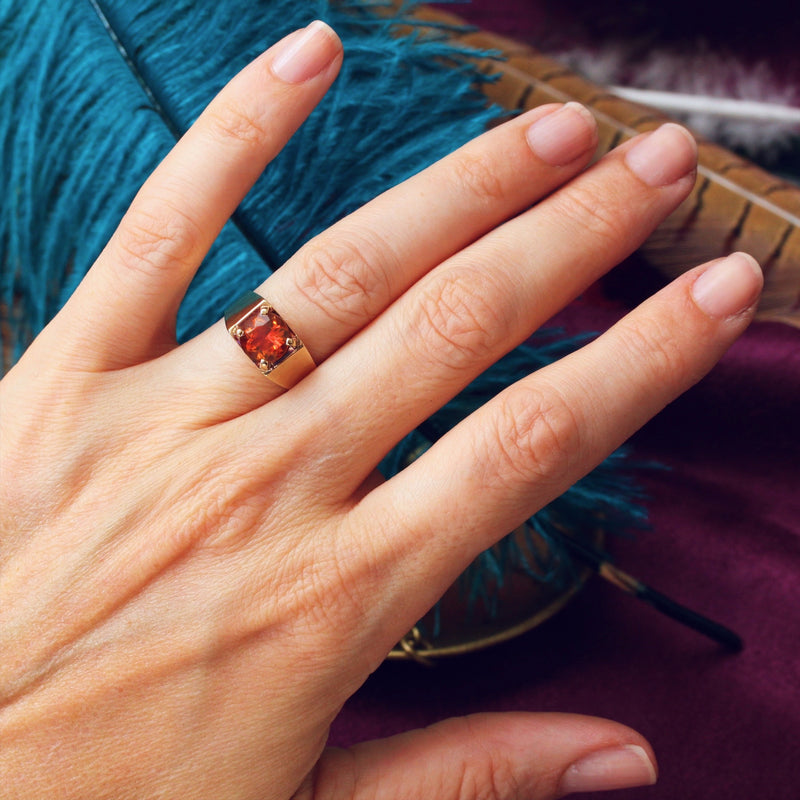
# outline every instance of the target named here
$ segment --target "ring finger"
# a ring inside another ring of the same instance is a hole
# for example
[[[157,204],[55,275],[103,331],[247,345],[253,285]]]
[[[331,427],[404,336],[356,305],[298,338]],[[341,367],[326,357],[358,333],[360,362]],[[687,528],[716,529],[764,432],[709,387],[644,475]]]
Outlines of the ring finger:
[[[589,160],[596,144],[596,126],[590,112],[576,104],[542,106],[477,138],[423,172],[388,191],[308,243],[257,290],[272,303],[298,335],[319,364],[380,313],[431,268],[510,217],[523,210],[580,171]],[[184,383],[204,422],[213,423],[250,410],[281,391],[247,363],[221,325],[214,326],[176,352],[163,365],[173,383]],[[199,362],[205,366],[200,376],[193,369]]]

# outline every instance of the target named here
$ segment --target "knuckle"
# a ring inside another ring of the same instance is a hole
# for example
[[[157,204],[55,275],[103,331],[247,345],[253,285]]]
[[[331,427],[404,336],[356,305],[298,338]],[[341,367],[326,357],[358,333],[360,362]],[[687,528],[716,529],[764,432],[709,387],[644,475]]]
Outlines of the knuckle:
[[[301,295],[338,324],[361,325],[389,301],[391,294],[390,275],[398,270],[399,265],[391,247],[373,232],[349,233],[310,242],[301,254],[296,287]]]
[[[459,800],[510,800],[524,796],[522,786],[512,761],[498,742],[485,738],[485,730],[472,722],[477,717],[464,717],[435,726],[445,737],[449,729],[465,726],[468,732],[469,739],[475,743],[476,749],[456,763],[455,785],[441,785],[439,794],[449,795]]]
[[[494,754],[486,760],[486,765],[475,781],[477,792],[469,796],[473,798],[487,798],[487,800],[510,800],[521,797],[520,785],[514,770],[507,759],[498,754]]]
[[[363,618],[366,608],[365,592],[360,588],[359,579],[361,571],[353,563],[347,563],[342,559],[333,554],[322,558],[317,555],[318,560],[315,568],[308,576],[309,601],[307,605],[308,613],[313,616],[319,616],[324,624],[320,627],[336,629],[348,619]]]
[[[264,144],[269,138],[269,134],[258,117],[244,106],[229,99],[226,103],[212,105],[206,112],[205,123],[210,134],[214,139],[228,145],[234,142],[244,145],[248,149],[263,149]]]
[[[570,228],[578,230],[594,239],[617,246],[628,238],[629,214],[625,213],[621,204],[613,202],[613,198],[609,196],[609,188],[602,188],[585,178],[575,182],[552,197],[555,218],[567,223]]]
[[[491,298],[505,295],[498,294],[495,281],[480,270],[469,268],[460,268],[457,277],[448,272],[431,280],[418,297],[408,329],[412,340],[419,343],[429,359],[442,368],[459,372],[483,363],[495,354],[506,328],[498,308]]]
[[[457,186],[460,190],[468,192],[471,196],[483,203],[495,202],[503,198],[505,194],[503,183],[497,173],[496,167],[488,155],[474,152],[462,152],[453,155],[451,165]]]
[[[298,610],[296,616],[303,630],[312,632],[316,641],[324,644],[326,652],[341,654],[344,647],[350,653],[349,658],[360,663],[367,671],[373,671],[385,657],[388,648],[395,644],[363,636],[352,628],[356,621],[384,617],[388,605],[379,599],[396,567],[398,550],[392,526],[380,521],[373,529],[373,535],[366,541],[361,534],[360,525],[345,514],[332,523],[324,540],[309,538],[298,551],[305,566],[298,581]],[[354,652],[353,648],[357,641],[362,643]]]
[[[325,540],[309,539],[297,552],[305,566],[298,582],[298,596],[301,600],[300,613],[306,625],[318,632],[339,632],[355,619],[363,619],[374,605],[374,594],[381,570],[381,563],[368,546],[357,552],[347,545],[354,535],[345,518],[333,523]]]
[[[163,213],[155,213],[140,207],[132,207],[116,235],[114,253],[117,261],[125,268],[150,275],[177,270],[182,271],[193,268],[201,247],[201,234],[195,222],[183,212],[162,203]]]
[[[685,374],[688,369],[687,358],[678,336],[670,327],[653,317],[645,317],[628,327],[622,340],[625,351],[625,360],[644,372],[646,382],[650,385],[662,384],[673,376]]]
[[[496,472],[502,485],[525,483],[545,479],[550,482],[558,482],[569,472],[576,455],[580,450],[581,427],[575,413],[568,404],[557,392],[536,387],[518,385],[505,392],[491,432],[491,449],[497,454]]]
[[[374,670],[385,656],[385,650],[377,657],[372,651],[375,641],[366,641],[352,630],[355,622],[374,618],[376,609],[377,583],[376,575],[367,569],[367,560],[355,556],[351,563],[343,556],[331,553],[324,547],[315,548],[312,563],[307,561],[295,589],[293,617],[298,630],[311,635],[317,647],[321,647],[328,653],[335,656],[347,651],[352,662],[361,664],[368,671]],[[363,646],[352,650],[356,641],[361,641]]]

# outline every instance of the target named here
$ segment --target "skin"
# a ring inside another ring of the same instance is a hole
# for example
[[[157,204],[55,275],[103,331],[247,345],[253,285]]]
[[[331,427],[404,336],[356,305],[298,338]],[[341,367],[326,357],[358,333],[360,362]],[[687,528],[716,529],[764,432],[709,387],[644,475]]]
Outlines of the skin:
[[[440,440],[425,456],[387,483],[374,470],[391,445],[632,250],[688,194],[694,180],[692,147],[684,139],[686,170],[663,186],[648,186],[625,162],[630,142],[588,169],[597,134],[587,126],[582,153],[555,167],[536,157],[525,136],[531,124],[560,109],[544,106],[493,130],[320,234],[259,288],[301,335],[319,367],[285,393],[262,377],[219,324],[179,347],[174,335],[176,310],[205,252],[246,191],[331,85],[342,60],[340,44],[330,32],[326,63],[306,81],[286,82],[273,70],[286,40],[263,54],[225,88],[142,188],[119,228],[71,300],[0,385],[3,419],[0,509],[0,768],[6,797],[68,798],[559,797],[569,766],[594,753],[634,744],[655,759],[644,737],[615,722],[571,715],[521,713],[468,717],[344,751],[324,749],[329,726],[344,702],[475,556],[577,480],[656,412],[706,373],[749,322],[759,289],[756,277],[744,308],[727,316],[711,316],[692,300],[691,288],[708,266],[689,271],[586,348],[512,386]]]

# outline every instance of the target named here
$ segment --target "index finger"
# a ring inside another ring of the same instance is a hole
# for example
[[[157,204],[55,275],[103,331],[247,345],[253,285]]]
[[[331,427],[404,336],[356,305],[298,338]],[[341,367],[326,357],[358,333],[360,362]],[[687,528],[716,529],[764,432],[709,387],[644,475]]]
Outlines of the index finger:
[[[77,326],[65,325],[59,332],[59,352],[65,353],[71,364],[92,369],[116,369],[158,355],[174,343],[174,322],[179,304],[204,255],[250,187],[324,95],[337,74],[342,58],[341,43],[332,28],[317,20],[304,29],[291,33],[248,65],[223,88],[141,188],[110,241],[62,313],[68,319],[81,319],[80,329],[93,331],[89,347],[85,336],[75,343],[69,333]]]

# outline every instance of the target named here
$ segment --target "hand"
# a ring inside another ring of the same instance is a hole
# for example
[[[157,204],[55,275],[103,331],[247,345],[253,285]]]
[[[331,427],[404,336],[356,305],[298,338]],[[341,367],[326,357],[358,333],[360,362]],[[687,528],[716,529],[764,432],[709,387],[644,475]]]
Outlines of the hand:
[[[72,298],[3,381],[0,597],[0,769],[5,797],[116,798],[460,797],[551,798],[573,791],[652,782],[653,752],[641,735],[613,722],[569,715],[490,715],[468,718],[347,751],[324,750],[328,727],[342,704],[475,556],[581,477],[658,410],[703,375],[747,325],[760,287],[760,272],[748,256],[736,256],[688,272],[587,347],[513,386],[458,426],[405,471],[385,483],[374,470],[382,457],[405,434],[633,249],[686,196],[694,180],[695,150],[689,135],[673,125],[627,143],[587,170],[597,137],[588,111],[546,105],[497,128],[359,210],[310,242],[259,288],[302,338],[319,366],[286,392],[259,374],[220,323],[179,347],[174,338],[175,312],[201,259],[245,192],[332,83],[342,58],[339,41],[325,26],[314,25],[275,45],[230,82],[142,188],[114,236]]]

